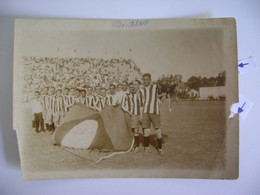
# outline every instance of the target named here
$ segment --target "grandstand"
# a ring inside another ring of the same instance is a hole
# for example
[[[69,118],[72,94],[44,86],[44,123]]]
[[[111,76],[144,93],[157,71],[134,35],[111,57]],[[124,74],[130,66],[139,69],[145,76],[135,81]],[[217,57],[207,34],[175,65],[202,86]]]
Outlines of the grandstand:
[[[139,67],[135,63],[132,59],[116,58],[109,59],[97,58],[82,58],[76,57],[72,58],[50,57],[23,57],[24,71],[24,101],[27,102],[30,100],[35,90],[41,90],[45,87],[53,86],[56,88],[62,88],[66,87],[73,88],[80,88],[82,89],[89,85],[93,87],[98,85],[106,88],[112,83],[116,85],[124,80],[129,81],[137,79],[141,79],[142,74]]]

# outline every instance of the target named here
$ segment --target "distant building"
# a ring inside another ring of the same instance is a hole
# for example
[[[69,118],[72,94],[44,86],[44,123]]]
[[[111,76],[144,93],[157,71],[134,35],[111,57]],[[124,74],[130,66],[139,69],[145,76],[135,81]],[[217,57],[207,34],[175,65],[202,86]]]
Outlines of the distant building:
[[[195,90],[196,89],[192,89],[187,92],[187,93],[189,96],[190,97],[194,98],[194,97],[198,98],[200,95],[199,91]]]
[[[221,97],[225,97],[226,95],[226,87],[224,86],[218,86],[214,87],[202,87],[199,89],[200,99],[210,99],[208,98],[220,99]]]

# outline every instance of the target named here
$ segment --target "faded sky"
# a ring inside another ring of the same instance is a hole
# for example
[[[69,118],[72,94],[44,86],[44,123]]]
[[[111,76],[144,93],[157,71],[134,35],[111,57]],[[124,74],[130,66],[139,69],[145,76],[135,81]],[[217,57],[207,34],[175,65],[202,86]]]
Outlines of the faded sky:
[[[87,32],[78,30],[64,31],[60,31],[42,30],[29,32],[24,38],[21,44],[25,43],[25,50],[24,55],[33,56],[40,56],[79,57],[92,57],[109,59],[112,58],[132,58],[140,68],[142,72],[151,72],[153,80],[164,74],[182,74],[184,82],[192,75],[205,77],[216,76],[220,72],[224,71],[222,43],[222,31],[219,29],[207,29],[160,30],[154,31],[142,30],[144,31],[137,30],[121,31],[117,30],[97,31],[89,31]]]

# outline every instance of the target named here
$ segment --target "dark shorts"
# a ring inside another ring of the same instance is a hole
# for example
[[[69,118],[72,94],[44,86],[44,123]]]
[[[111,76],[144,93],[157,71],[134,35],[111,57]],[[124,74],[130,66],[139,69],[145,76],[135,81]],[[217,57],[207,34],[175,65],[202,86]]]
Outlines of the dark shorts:
[[[150,128],[152,122],[154,128],[160,128],[160,114],[151,114],[143,113],[142,118],[142,128],[146,128],[144,129]]]

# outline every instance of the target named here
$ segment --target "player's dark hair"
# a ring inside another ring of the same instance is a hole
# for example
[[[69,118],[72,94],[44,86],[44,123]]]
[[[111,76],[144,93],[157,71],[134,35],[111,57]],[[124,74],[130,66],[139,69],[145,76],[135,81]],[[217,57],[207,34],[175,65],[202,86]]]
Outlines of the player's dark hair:
[[[145,75],[144,73],[142,77],[144,78],[145,77],[149,77],[151,80],[151,74],[149,73],[145,73]]]
[[[136,79],[134,82],[137,82],[140,86],[141,82],[140,81]]]
[[[127,86],[128,84],[129,83],[125,80],[123,81],[122,82],[122,83],[126,83]]]

